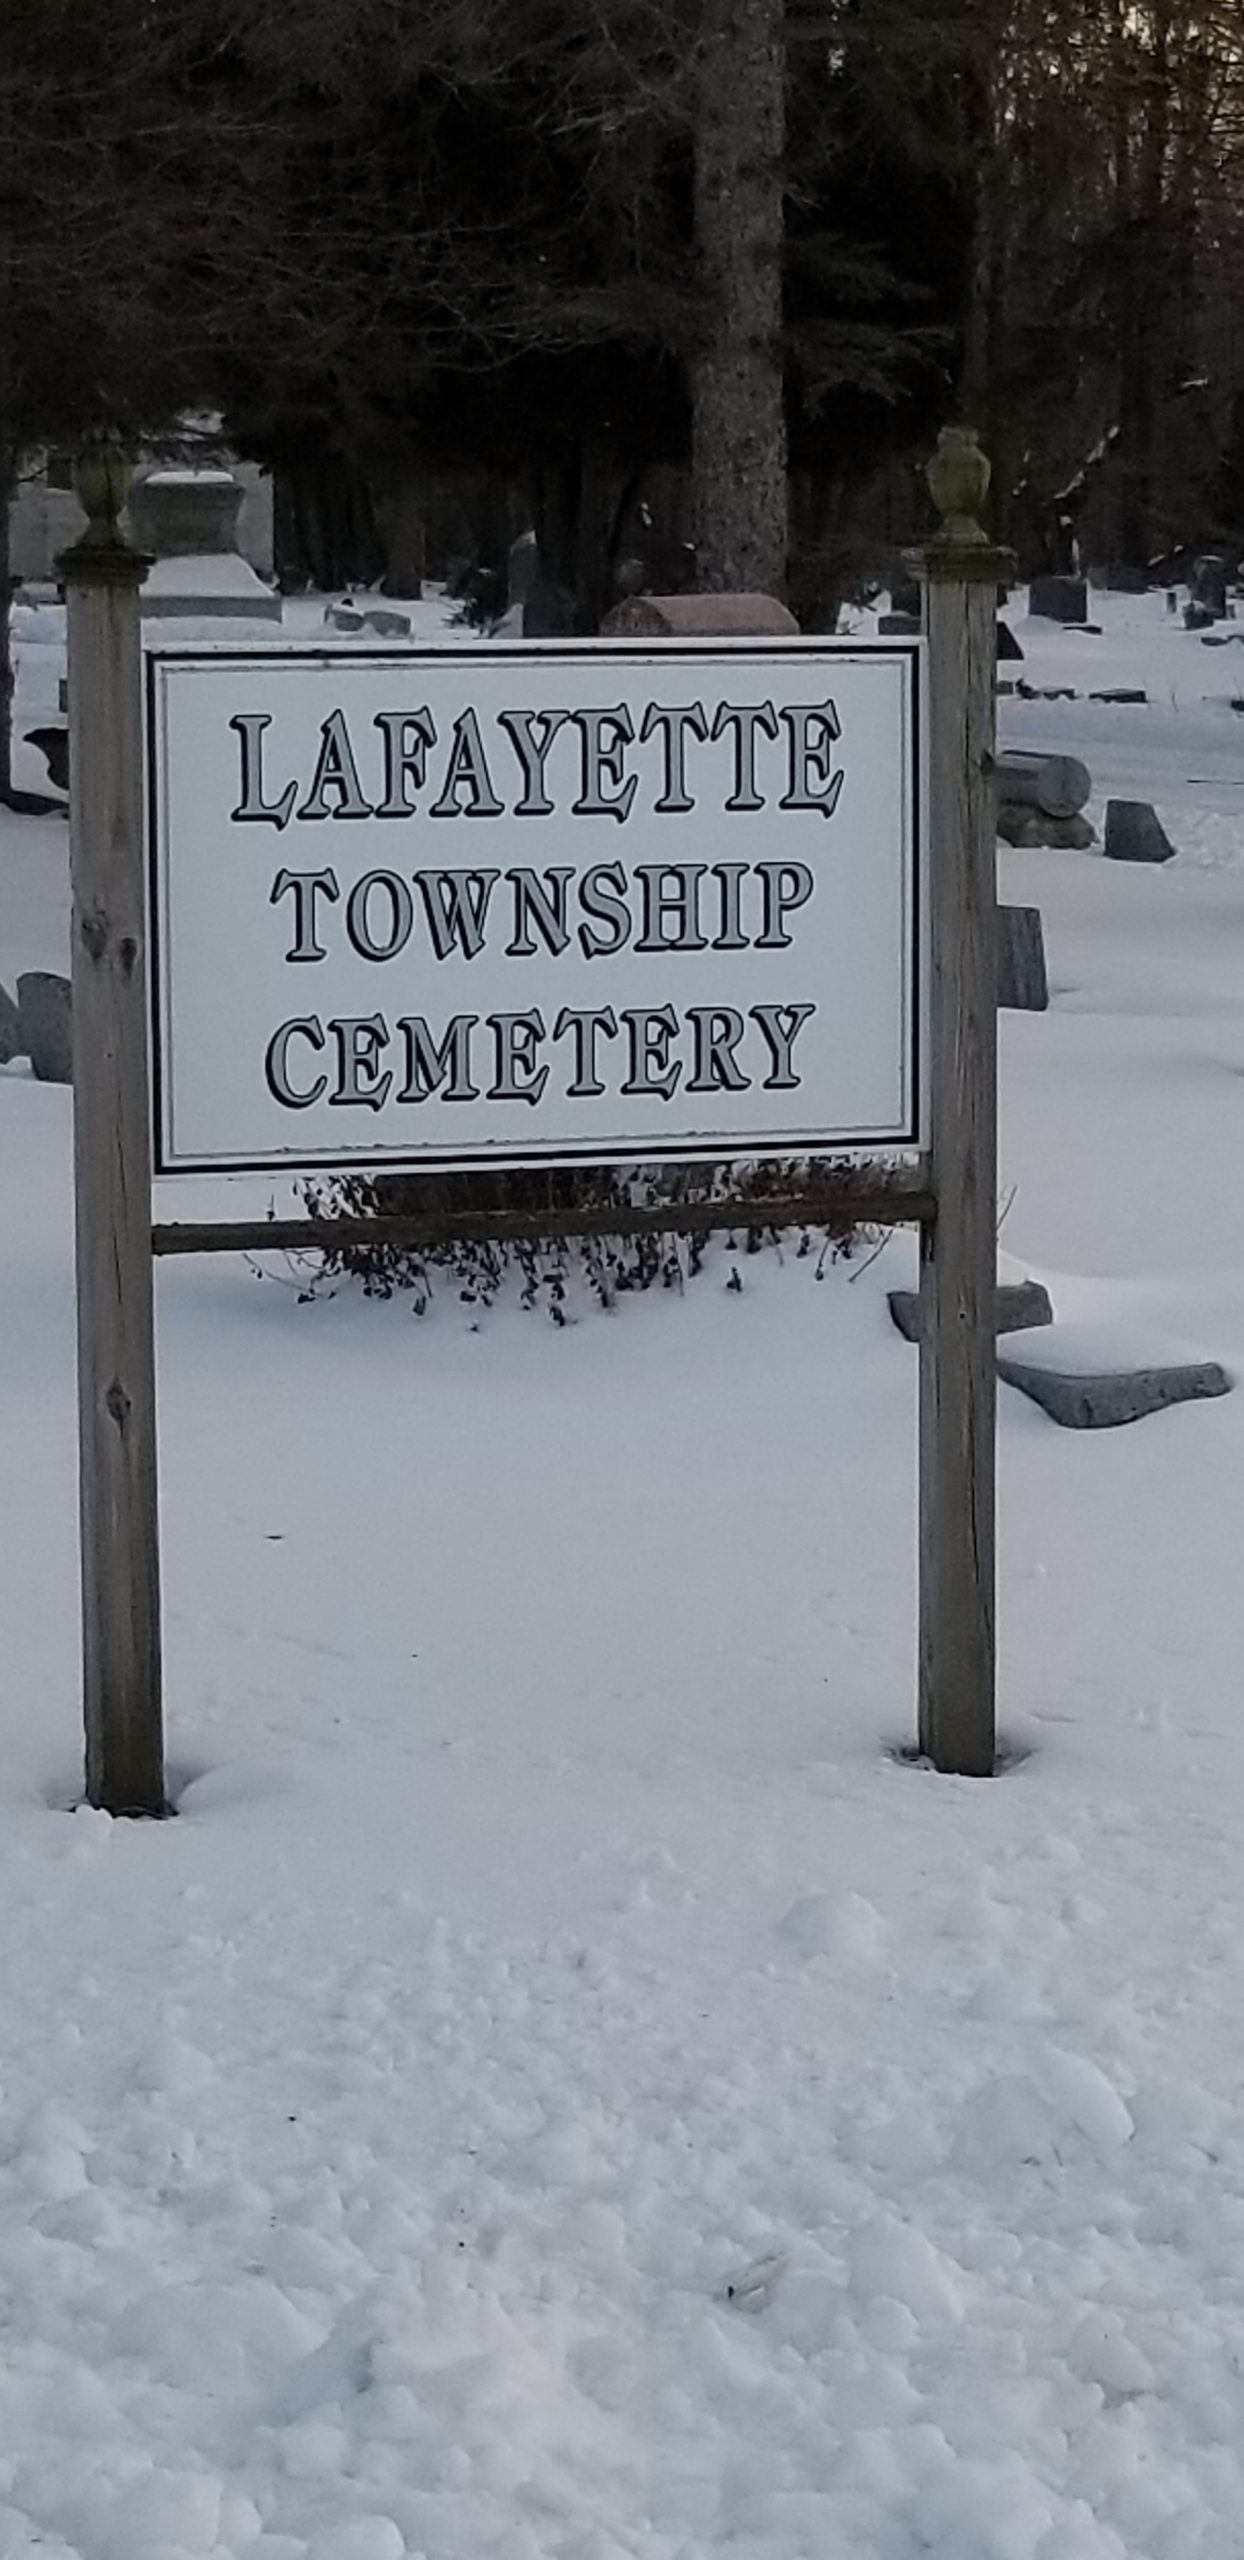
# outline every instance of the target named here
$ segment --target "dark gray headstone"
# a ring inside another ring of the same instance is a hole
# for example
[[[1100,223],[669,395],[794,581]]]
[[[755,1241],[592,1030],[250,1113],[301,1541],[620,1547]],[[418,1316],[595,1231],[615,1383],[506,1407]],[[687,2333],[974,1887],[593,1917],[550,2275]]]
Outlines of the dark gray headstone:
[[[1005,803],[998,810],[996,824],[998,837],[1012,848],[1028,849],[1089,850],[1096,842],[1095,831],[1090,821],[1079,813],[1066,818],[1053,817],[1037,808]]]
[[[919,637],[922,630],[922,619],[919,613],[909,613],[895,610],[878,617],[877,630],[879,636],[894,636]]]
[[[1227,610],[1227,568],[1225,560],[1220,555],[1206,555],[1195,561],[1190,582],[1190,601],[1215,620],[1225,617]]]
[[[999,621],[997,628],[997,658],[999,663],[1006,663],[1024,660],[1024,651],[1006,623]]]
[[[71,993],[69,980],[53,973],[33,972],[18,977],[17,985],[20,1048],[29,1058],[34,1076],[43,1081],[64,1084],[72,1083]]]
[[[1028,1280],[1017,1284],[998,1284],[995,1305],[995,1330],[1001,1334],[1050,1325],[1053,1321],[1053,1309],[1048,1293],[1041,1283]],[[914,1343],[920,1340],[919,1293],[913,1290],[892,1290],[888,1299],[892,1321],[907,1341]]]
[[[1088,602],[1087,582],[1081,578],[1069,576],[1045,576],[1033,580],[1030,587],[1029,610],[1032,615],[1065,624],[1083,624],[1087,620]]]
[[[153,472],[133,486],[127,505],[130,521],[137,546],[161,559],[191,555],[236,553],[239,516],[244,492],[241,485],[227,470],[169,470]]]
[[[539,567],[522,608],[524,637],[574,637],[578,629],[578,618],[573,597],[545,576]]]
[[[364,627],[364,616],[362,610],[346,597],[331,604],[325,609],[324,620],[327,627],[349,634],[360,633]]]
[[[1230,1392],[1232,1382],[1218,1362],[1209,1361],[1092,1373],[1063,1371],[1025,1360],[1023,1354],[1009,1351],[998,1356],[998,1377],[1023,1391],[1057,1423],[1074,1429],[1097,1429],[1123,1425],[1179,1402],[1220,1396]]]
[[[922,613],[922,600],[920,584],[916,578],[900,578],[893,584],[890,595],[890,611],[895,614],[912,617],[919,621]]]
[[[1041,915],[1037,908],[1000,903],[997,913],[998,1004],[1001,1009],[1048,1010],[1049,996]]]
[[[1162,863],[1171,859],[1176,851],[1151,804],[1112,799],[1107,802],[1105,819],[1104,852],[1109,858],[1140,863]]]
[[[60,790],[67,791],[69,787],[69,734],[67,726],[52,724],[27,732],[28,741],[37,748],[45,760],[51,781]]]
[[[1001,750],[996,759],[996,788],[1000,803],[1034,807],[1055,818],[1068,818],[1082,811],[1091,795],[1092,783],[1089,769],[1079,758],[1019,749]]]
[[[13,999],[0,984],[0,1066],[7,1064],[13,1058],[21,1053],[21,1045],[18,1009]]]
[[[526,606],[540,577],[541,567],[535,531],[528,530],[519,536],[510,547],[507,563],[507,599],[509,605]]]

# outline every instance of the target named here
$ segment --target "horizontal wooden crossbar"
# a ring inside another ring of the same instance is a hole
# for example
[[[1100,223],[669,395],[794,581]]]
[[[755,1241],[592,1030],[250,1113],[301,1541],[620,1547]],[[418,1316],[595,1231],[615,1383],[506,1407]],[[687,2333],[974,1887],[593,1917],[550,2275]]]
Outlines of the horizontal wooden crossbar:
[[[502,1244],[606,1235],[701,1234],[743,1226],[754,1229],[857,1225],[886,1226],[932,1223],[936,1209],[928,1169],[917,1165],[879,1177],[875,1170],[856,1181],[842,1174],[826,1189],[645,1204],[585,1206],[514,1212],[487,1210],[429,1215],[301,1217],[260,1221],[157,1224],[151,1230],[151,1250],[158,1256],[273,1250],[320,1252],[383,1245],[414,1248],[471,1242]]]

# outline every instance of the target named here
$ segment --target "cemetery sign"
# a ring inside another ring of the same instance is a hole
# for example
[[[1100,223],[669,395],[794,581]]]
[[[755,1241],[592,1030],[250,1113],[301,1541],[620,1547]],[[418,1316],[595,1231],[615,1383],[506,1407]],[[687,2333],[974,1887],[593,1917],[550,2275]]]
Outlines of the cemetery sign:
[[[924,642],[648,640],[417,649],[142,649],[142,560],[120,530],[130,466],[111,438],[92,445],[75,477],[87,531],[62,562],[68,608],[75,1216],[83,1690],[87,1800],[118,1815],[165,1811],[154,1265],[162,1255],[275,1248],[329,1252],[376,1241],[377,1221],[313,1192],[296,1216],[157,1220],[151,1177],[337,1167],[645,1166],[656,1159],[777,1159],[764,1190],[749,1174],[684,1190],[622,1181],[605,1204],[549,1177],[546,1201],[494,1206],[488,1183],[434,1184],[380,1222],[387,1243],[724,1228],[912,1224],[920,1228],[917,1743],[938,1769],[983,1777],[996,1767],[994,1589],[996,1229],[996,596],[1012,565],[980,527],[990,468],[968,428],[945,427],[926,475],[940,526],[921,553]],[[790,1157],[856,1151],[810,1180]]]
[[[919,647],[791,644],[670,644],[149,652],[148,705],[155,1171],[161,1175],[383,1163],[448,1167],[734,1157],[921,1144]]]

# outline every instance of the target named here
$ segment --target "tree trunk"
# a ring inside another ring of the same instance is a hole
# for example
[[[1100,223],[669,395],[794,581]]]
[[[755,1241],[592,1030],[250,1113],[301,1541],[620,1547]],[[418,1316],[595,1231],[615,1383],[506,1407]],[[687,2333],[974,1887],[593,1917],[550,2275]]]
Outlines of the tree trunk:
[[[695,145],[694,224],[703,306],[702,332],[692,362],[692,470],[698,585],[703,590],[785,591],[788,538],[787,456],[782,351],[783,164],[785,141],[784,0],[703,0],[699,99]]]
[[[278,456],[275,475],[277,560],[279,581],[286,588],[307,584],[319,592],[331,593],[376,582],[386,565],[368,490],[360,473],[344,459],[330,452],[312,451]]]
[[[0,435],[0,803],[9,801],[12,790],[13,712],[14,678],[11,609],[11,508],[15,491],[16,473],[15,456],[4,438]]]
[[[384,548],[385,564],[383,588],[388,595],[416,600],[421,597],[426,569],[426,521],[425,488],[422,472],[411,469],[396,469],[374,504],[378,531]]]
[[[1125,158],[1135,164],[1127,173],[1133,192],[1122,207],[1129,219],[1122,269],[1123,299],[1120,330],[1119,416],[1122,478],[1119,531],[1120,558],[1128,567],[1144,567],[1152,551],[1157,432],[1163,370],[1170,357],[1170,279],[1167,231],[1166,182],[1170,126],[1170,64],[1171,0],[1155,0],[1151,24],[1152,51],[1143,83],[1138,140]]]
[[[617,538],[622,525],[624,488],[618,467],[604,444],[585,434],[572,449],[558,453],[534,473],[533,514],[542,575],[563,599],[569,624],[577,633],[594,634],[616,596],[615,579]]]

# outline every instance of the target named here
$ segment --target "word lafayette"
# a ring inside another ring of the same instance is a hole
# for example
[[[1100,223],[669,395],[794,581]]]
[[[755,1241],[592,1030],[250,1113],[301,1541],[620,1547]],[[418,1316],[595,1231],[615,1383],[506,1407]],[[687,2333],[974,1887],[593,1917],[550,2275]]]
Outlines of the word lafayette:
[[[714,803],[733,813],[763,811],[761,742],[779,748],[782,808],[834,815],[844,778],[831,759],[841,729],[833,702],[808,705],[719,704],[711,724],[702,706],[647,704],[636,720],[628,706],[498,712],[488,747],[475,709],[460,711],[443,739],[428,708],[375,714],[367,791],[367,759],[339,709],[322,720],[313,771],[276,789],[264,766],[268,713],[235,714],[241,766],[233,823],[275,827],[382,818],[537,818],[558,815],[549,768],[554,743],[567,731],[575,793],[559,814],[628,822],[641,781],[626,769],[626,749],[659,740],[660,785],[651,814],[687,814],[697,806],[687,745],[726,742],[727,764],[715,777]],[[287,1110],[426,1102],[539,1101],[555,1064],[568,1099],[600,1097],[607,1089],[669,1101],[680,1086],[687,1094],[797,1089],[794,1043],[816,1009],[813,1003],[675,1006],[666,1004],[459,1012],[435,1031],[424,1014],[296,1015],[278,1025],[265,1051],[267,1090]],[[431,869],[370,868],[343,893],[335,867],[278,869],[269,896],[288,922],[287,965],[324,963],[333,925],[356,956],[379,965],[397,960],[412,943],[435,961],[476,961],[492,941],[510,960],[575,951],[591,961],[626,949],[649,955],[790,948],[789,920],[813,897],[815,877],[803,861],[663,862]]]
[[[419,811],[419,795],[433,791],[425,813],[435,820],[551,817],[557,809],[548,784],[553,750],[564,732],[574,733],[577,796],[568,803],[570,815],[628,820],[635,803],[640,776],[626,771],[627,749],[657,737],[661,744],[662,788],[652,804],[656,815],[688,814],[698,805],[689,777],[688,739],[707,747],[728,741],[734,773],[728,797],[715,788],[712,800],[733,812],[760,812],[768,801],[759,779],[760,741],[785,739],[784,786],[777,808],[834,814],[844,777],[833,769],[832,747],[841,734],[836,706],[829,700],[821,704],[718,704],[711,723],[702,704],[670,706],[649,702],[637,721],[628,706],[500,710],[487,747],[475,708],[462,709],[443,738],[428,707],[375,713],[370,725],[379,735],[379,792],[364,793],[360,754],[342,709],[334,709],[321,724],[318,758],[300,799],[298,782],[290,779],[271,797],[265,787],[263,741],[272,715],[259,712],[236,713],[229,723],[241,742],[241,789],[233,820],[285,828],[292,822],[409,818]]]

